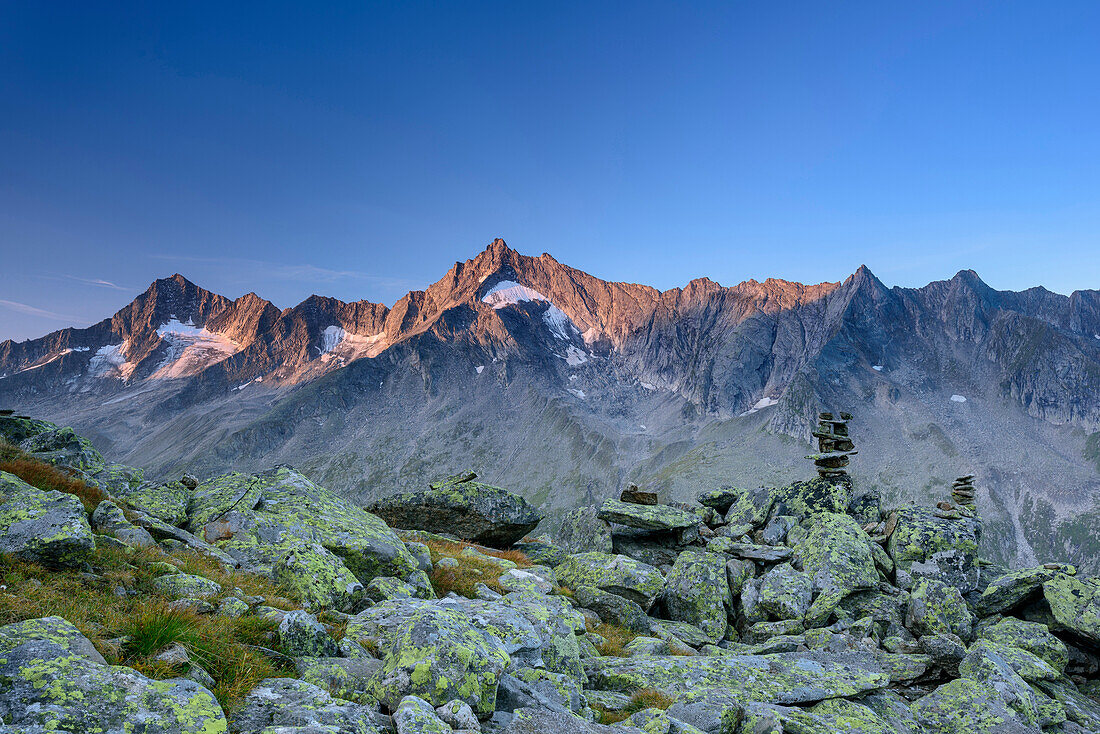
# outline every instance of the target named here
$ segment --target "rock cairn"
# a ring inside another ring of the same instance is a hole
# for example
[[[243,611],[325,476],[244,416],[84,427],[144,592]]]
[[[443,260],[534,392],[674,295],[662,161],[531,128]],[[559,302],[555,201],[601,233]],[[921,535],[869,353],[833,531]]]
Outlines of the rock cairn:
[[[952,497],[956,505],[975,511],[976,507],[974,482],[974,475],[966,475],[955,480],[952,487]]]
[[[818,427],[812,434],[818,441],[819,453],[810,455],[806,458],[813,460],[817,470],[822,479],[834,483],[848,480],[848,475],[844,468],[849,464],[849,457],[857,453],[849,434],[848,423],[854,416],[845,412],[839,413],[839,420],[831,413],[822,411],[819,415]]]

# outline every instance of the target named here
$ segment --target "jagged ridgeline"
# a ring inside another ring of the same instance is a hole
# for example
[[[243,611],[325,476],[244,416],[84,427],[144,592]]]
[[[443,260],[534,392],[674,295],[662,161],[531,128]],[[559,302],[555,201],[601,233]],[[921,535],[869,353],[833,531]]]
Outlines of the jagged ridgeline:
[[[814,477],[782,487],[708,489],[690,503],[676,503],[646,485],[629,487],[619,497],[569,511],[550,535],[537,507],[467,470],[360,507],[287,467],[149,482],[141,469],[108,462],[86,439],[69,428],[9,413],[0,415],[0,733],[239,734],[837,734],[841,732],[923,734],[1084,734],[1100,732],[1100,582],[1057,560],[1011,571],[979,557],[983,518],[974,475],[960,477],[940,501],[888,507],[845,473],[856,446],[847,432],[848,414],[820,414]]]

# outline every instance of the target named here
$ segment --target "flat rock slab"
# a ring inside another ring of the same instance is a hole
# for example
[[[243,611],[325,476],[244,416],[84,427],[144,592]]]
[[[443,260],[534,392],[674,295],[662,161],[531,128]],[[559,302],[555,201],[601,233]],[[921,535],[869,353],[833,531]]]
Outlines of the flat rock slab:
[[[708,541],[707,550],[711,552],[723,553],[737,557],[756,561],[775,562],[786,560],[791,557],[793,550],[785,546],[770,546],[736,542],[730,538],[720,537]]]
[[[599,510],[598,517],[603,520],[644,530],[674,531],[687,529],[698,525],[701,520],[697,514],[666,505],[644,505],[608,499]]]
[[[466,475],[459,475],[451,481],[435,484],[428,490],[404,493],[381,499],[370,506],[369,510],[383,519],[390,527],[449,534],[461,539],[496,548],[507,548],[533,530],[541,520],[541,514],[523,498],[503,489],[474,481]]]
[[[633,658],[596,658],[585,661],[591,688],[629,693],[646,689],[657,689],[675,697],[697,688],[725,688],[744,695],[744,699],[785,705],[806,704],[832,698],[854,696],[884,688],[890,683],[890,677],[873,655],[857,653],[794,652],[768,655],[732,655],[717,657],[656,656]]]

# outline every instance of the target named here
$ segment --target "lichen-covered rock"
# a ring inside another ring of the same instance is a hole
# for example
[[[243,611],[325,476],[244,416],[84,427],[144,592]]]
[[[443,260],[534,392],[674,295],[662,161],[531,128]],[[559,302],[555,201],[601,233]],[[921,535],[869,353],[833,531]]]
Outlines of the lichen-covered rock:
[[[982,639],[971,648],[960,665],[960,679],[971,679],[992,691],[1025,723],[1035,726],[1039,724],[1039,716],[1037,694],[1017,672],[1009,658],[1001,653],[1016,649],[998,645]],[[1031,656],[1031,667],[1043,666],[1052,671],[1045,663],[1025,652],[1016,650],[1019,656]]]
[[[721,553],[749,560],[768,563],[783,561],[791,557],[793,552],[791,548],[782,546],[774,546],[740,542],[728,537],[720,536],[707,541],[707,550],[714,553]]]
[[[894,691],[887,690],[871,693],[861,698],[860,703],[873,711],[889,727],[888,731],[894,734],[924,734],[924,730],[911,709],[909,703]]]
[[[669,618],[688,623],[703,631],[711,642],[717,642],[725,636],[727,625],[727,607],[732,606],[726,572],[726,559],[720,554],[698,551],[686,551],[679,554],[665,581],[664,596],[665,605]]]
[[[172,526],[183,526],[187,520],[187,510],[192,491],[179,480],[160,484],[143,483],[135,487],[130,486],[112,491],[112,495],[124,500],[126,504],[132,508],[138,509]]]
[[[1065,575],[1059,575],[1043,583],[1043,595],[1049,606],[1054,620],[1060,629],[1065,630],[1094,645],[1100,645],[1100,579],[1086,579]]]
[[[187,512],[188,517],[186,529],[195,534],[202,535],[207,524],[232,511],[245,512],[252,510],[259,501],[263,490],[263,480],[259,477],[238,472],[231,473],[210,479],[198,485],[191,495]]]
[[[717,510],[720,514],[725,515],[738,497],[745,493],[745,490],[732,487],[724,487],[718,489],[706,490],[697,495],[697,502],[705,507],[709,507]]]
[[[852,488],[848,482],[832,482],[817,478],[796,482],[779,490],[779,498],[785,506],[785,513],[801,518],[807,518],[820,513],[845,514],[852,498]]]
[[[381,666],[381,661],[370,657],[347,658],[343,657],[297,657],[294,661],[298,678],[321,688],[333,696],[345,700],[371,703],[367,683],[369,679]]]
[[[906,626],[920,635],[946,632],[954,634],[965,640],[970,639],[973,617],[957,588],[933,579],[922,579],[913,590],[910,597],[906,617]]]
[[[418,598],[420,595],[417,589],[411,585],[399,579],[392,577],[376,577],[369,582],[364,590],[364,595],[369,599],[375,602],[380,602],[391,599],[397,599]]]
[[[3,652],[0,661],[0,719],[22,733],[41,726],[48,732],[120,732],[129,730],[140,721],[146,734],[218,734],[227,730],[224,715],[213,695],[197,683],[182,679],[159,681],[150,679],[129,668],[100,664],[74,652],[72,641],[67,645],[47,639],[31,639]]]
[[[569,734],[647,734],[634,726],[617,725],[603,725],[594,723],[571,713],[555,712],[532,708],[522,708],[515,711],[514,717],[500,734]]]
[[[79,475],[88,485],[98,487],[111,497],[122,497],[145,484],[145,475],[143,469],[126,465],[114,463],[108,463],[93,474],[81,471]]]
[[[561,548],[571,554],[590,552],[612,553],[613,549],[611,528],[608,522],[598,517],[598,508],[591,506],[584,506],[565,513],[558,530],[557,540]]]
[[[340,558],[320,544],[303,542],[291,545],[272,565],[272,577],[309,606],[348,610],[355,605],[362,596],[364,587],[345,565]]]
[[[748,525],[752,527],[758,527],[765,523],[772,509],[779,497],[778,490],[771,488],[762,487],[742,492],[733,500],[725,514],[724,520],[727,525],[734,526]]]
[[[575,589],[581,586],[592,586],[619,595],[636,602],[647,612],[663,588],[664,578],[658,569],[625,556],[593,552],[570,555],[565,562],[554,569],[559,582],[566,587]]]
[[[566,710],[576,713],[582,712],[586,705],[585,699],[581,685],[573,678],[564,674],[551,672],[541,668],[524,667],[513,670],[515,677],[541,696]]]
[[[77,434],[70,427],[61,427],[35,434],[18,444],[21,449],[36,456],[40,460],[58,466],[63,466],[93,474],[103,469],[106,463],[103,457],[91,444],[87,439]]]
[[[383,666],[371,679],[371,689],[377,698],[393,710],[406,695],[415,695],[437,707],[454,699],[468,703],[479,715],[488,716],[495,710],[496,690],[499,677],[509,662],[509,658],[500,639],[478,628],[460,611],[439,606],[423,606],[403,620],[392,632],[392,642],[384,649]]]
[[[0,656],[26,642],[34,640],[44,640],[60,645],[68,653],[96,663],[107,663],[89,639],[82,634],[74,625],[61,617],[51,616],[37,619],[30,619],[0,627]]]
[[[58,428],[56,424],[46,421],[23,416],[11,415],[0,415],[0,438],[12,445],[19,445],[31,437],[54,430]]]
[[[42,491],[28,484],[14,475],[0,470],[0,553],[8,553],[25,560],[56,568],[80,564],[94,548],[93,534],[80,501],[75,496],[54,491]]]
[[[698,688],[730,688],[742,691],[746,700],[769,701],[782,704],[806,704],[831,698],[856,696],[886,687],[891,679],[873,655],[860,653],[830,653],[802,652],[765,655],[724,655],[716,657],[597,658],[584,661],[591,688],[629,693],[646,689],[655,689],[675,696],[683,691]]]
[[[1024,650],[1038,657],[1046,662],[1059,673],[1064,671],[1069,659],[1068,651],[1064,642],[1053,635],[1045,624],[1026,621],[1010,617],[1005,617],[994,624],[983,628],[978,633],[979,638]]]
[[[172,599],[195,598],[204,599],[216,597],[222,592],[222,586],[216,582],[201,576],[183,573],[161,575],[152,581],[152,586],[157,592],[166,597]]]
[[[808,574],[797,571],[787,562],[771,568],[761,579],[760,594],[760,606],[776,620],[801,620],[809,608],[813,591],[813,582]]]
[[[985,656],[998,656],[1022,678],[1031,684],[1043,680],[1055,680],[1061,677],[1061,672],[1045,660],[1023,649],[1005,643],[983,638],[974,643],[969,649],[966,656],[960,665],[960,674],[966,677],[974,677],[967,672],[973,669],[975,660]]]
[[[981,535],[981,522],[974,518],[945,519],[937,516],[932,509],[910,506],[898,510],[896,526],[888,541],[887,549],[895,565],[898,587],[909,588],[921,578],[934,578],[955,587],[964,595],[978,588],[980,572],[977,562],[977,550]]]
[[[547,569],[548,573],[541,575],[533,570],[511,569],[500,576],[498,582],[505,591],[527,591],[539,594],[549,594],[554,588],[551,578],[556,578],[551,570]]]
[[[574,590],[574,597],[579,605],[596,613],[603,622],[613,624],[640,633],[649,632],[652,622],[645,612],[636,602],[591,586],[580,586]]]
[[[286,731],[298,733],[293,727],[322,727],[311,731],[322,731],[328,734],[379,734],[374,722],[374,709],[369,706],[335,698],[319,687],[303,681],[290,678],[265,679],[248,694],[241,708],[231,716],[230,731],[234,734],[282,734]]]
[[[843,699],[829,699],[810,707],[809,712],[833,730],[850,734],[897,734],[896,729],[883,719],[872,709],[860,703]]]
[[[136,526],[129,522],[121,509],[111,501],[102,501],[96,508],[91,517],[91,525],[98,533],[109,535],[130,546],[137,547],[151,547],[157,543],[145,529]]]
[[[250,568],[263,573],[270,573],[273,565],[290,547],[303,543],[318,543],[339,557],[345,566],[364,584],[377,576],[391,576],[404,579],[418,569],[417,561],[409,552],[402,541],[381,519],[314,483],[292,468],[283,466],[251,476],[260,486],[260,495],[254,510],[245,513],[231,512],[225,518],[239,517],[224,529],[229,535],[218,541],[217,545]]]
[[[1012,571],[996,577],[982,592],[978,605],[983,615],[1002,614],[1014,609],[1040,593],[1043,584],[1060,572],[1042,567],[1036,567]]]
[[[236,597],[228,596],[221,601],[218,606],[218,614],[231,618],[238,618],[244,616],[250,611],[250,607],[248,603]]]
[[[1071,683],[1064,680],[1058,681],[1040,681],[1037,685],[1045,694],[1062,706],[1068,720],[1083,728],[1085,732],[1100,732],[1100,702],[1096,698],[1085,695]]]
[[[933,692],[915,701],[911,707],[918,720],[928,734],[1038,734],[1038,727],[1020,720],[992,688],[969,678],[959,678],[940,686]]]
[[[503,489],[473,481],[477,475],[465,473],[431,485],[428,490],[404,493],[385,498],[372,504],[369,510],[383,518],[391,527],[449,534],[456,537],[490,547],[507,548],[534,529],[542,518],[538,511],[521,497]]]
[[[677,531],[695,527],[701,522],[697,514],[666,505],[643,505],[608,499],[599,509],[597,517],[605,521],[643,530],[658,531]]]
[[[434,707],[416,696],[407,696],[399,702],[392,716],[393,723],[397,734],[451,734],[452,730],[450,726],[439,718]]]
[[[480,723],[471,708],[463,702],[455,700],[437,708],[436,713],[440,719],[454,730],[480,731]]]
[[[335,657],[339,655],[339,647],[323,625],[311,614],[303,610],[296,610],[287,613],[280,622],[277,633],[281,648],[289,655],[296,657]]]
[[[818,626],[825,623],[832,612],[843,599],[855,591],[875,587],[878,581],[878,574],[866,534],[854,519],[847,515],[820,511],[810,517],[807,532],[795,548],[795,556],[802,569],[811,576],[814,591],[818,594],[807,614],[807,626]]]

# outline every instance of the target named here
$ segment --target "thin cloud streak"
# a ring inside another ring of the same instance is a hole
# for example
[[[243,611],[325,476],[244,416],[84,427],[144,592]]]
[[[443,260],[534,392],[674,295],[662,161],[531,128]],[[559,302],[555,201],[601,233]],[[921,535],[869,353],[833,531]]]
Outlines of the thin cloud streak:
[[[63,278],[90,285],[100,287],[121,291],[128,291],[132,289],[102,279],[91,279],[68,275],[64,275]]]
[[[68,315],[61,314],[32,306],[24,303],[2,299],[0,299],[0,306],[21,314],[39,317],[57,321],[73,323],[83,325],[87,325],[91,323]]]
[[[319,283],[330,283],[342,280],[358,280],[375,284],[385,287],[412,289],[419,285],[412,280],[375,275],[361,271],[329,269],[308,264],[295,265],[283,264],[266,261],[242,258],[193,257],[189,256],[155,254],[149,256],[155,259],[172,262],[184,262],[234,267],[248,267],[253,276],[277,280],[300,281]]]

